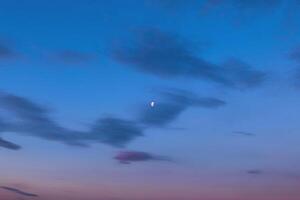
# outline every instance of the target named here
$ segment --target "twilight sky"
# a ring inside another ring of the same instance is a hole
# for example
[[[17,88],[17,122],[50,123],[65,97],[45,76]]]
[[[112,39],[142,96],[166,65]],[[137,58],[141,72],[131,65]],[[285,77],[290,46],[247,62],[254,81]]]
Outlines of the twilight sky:
[[[0,0],[0,200],[237,200],[299,200],[300,196],[300,125],[299,120],[300,100],[300,0],[75,0]]]

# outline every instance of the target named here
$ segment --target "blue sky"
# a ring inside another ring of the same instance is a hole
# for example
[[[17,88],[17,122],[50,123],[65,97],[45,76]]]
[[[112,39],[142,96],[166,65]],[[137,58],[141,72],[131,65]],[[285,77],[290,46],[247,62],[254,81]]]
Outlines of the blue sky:
[[[298,0],[267,0],[263,1],[231,0],[210,0],[196,1],[166,0],[58,1],[13,0],[0,2],[0,152],[1,164],[0,197],[6,200],[26,199],[61,200],[138,199],[153,200],[181,199],[238,200],[299,199],[299,157],[299,90],[300,42],[299,31],[300,16],[297,11],[300,6]],[[150,106],[151,101],[155,101],[155,107]]]

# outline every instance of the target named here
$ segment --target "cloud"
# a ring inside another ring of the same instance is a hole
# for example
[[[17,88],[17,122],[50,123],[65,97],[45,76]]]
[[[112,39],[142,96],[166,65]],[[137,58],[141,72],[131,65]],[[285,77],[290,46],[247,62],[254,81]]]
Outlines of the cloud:
[[[262,170],[256,169],[251,169],[253,170],[248,170],[247,173],[253,175],[260,175],[264,172]]]
[[[227,60],[224,64],[220,65],[228,72],[224,74],[225,79],[234,81],[229,84],[235,87],[242,88],[253,88],[261,85],[264,81],[266,77],[266,74],[260,71],[253,69],[251,66],[244,62],[234,58]]]
[[[248,132],[240,131],[234,131],[235,134],[237,134],[245,136],[256,136],[256,134]]]
[[[21,146],[18,145],[3,139],[3,138],[0,137],[0,147],[6,148],[12,150],[17,150],[21,149]],[[0,133],[4,132],[7,128],[7,124],[0,118]]]
[[[258,86],[264,81],[265,75],[264,73],[254,69],[250,66],[236,59],[232,59],[222,65],[220,65],[209,62],[203,58],[198,56],[189,43],[176,35],[166,33],[156,29],[145,29],[138,32],[133,39],[122,44],[114,48],[112,52],[113,58],[117,61],[142,72],[154,75],[163,78],[179,78],[199,79],[211,81],[227,87],[236,88],[248,88]]]
[[[80,132],[70,130],[62,127],[52,119],[49,115],[49,111],[45,108],[25,98],[10,94],[2,93],[0,96],[0,108],[4,109],[8,112],[12,114],[18,119],[17,122],[8,122],[4,131],[8,132],[12,132],[38,137],[44,139],[63,142],[63,143],[71,145],[79,145],[84,146],[85,144],[80,141],[80,137],[82,137]]]
[[[144,131],[150,127],[164,127],[177,119],[178,116],[187,109],[192,107],[215,108],[225,105],[225,102],[219,99],[210,97],[199,97],[192,93],[181,90],[169,89],[171,90],[164,90],[160,92],[161,100],[159,100],[154,107],[143,108],[135,120],[122,119],[115,117],[104,117],[100,118],[94,122],[84,131],[70,129],[62,126],[52,117],[49,109],[26,98],[4,92],[0,93],[0,109],[9,115],[4,123],[0,118],[0,133],[6,133],[11,132],[25,136],[31,136],[50,141],[60,142],[67,145],[83,147],[87,147],[95,143],[101,143],[116,147],[124,147],[133,140],[144,135]],[[0,137],[0,146],[14,150],[20,149],[20,146],[5,140]]]
[[[143,124],[150,126],[162,127],[167,125],[177,119],[179,115],[187,109],[191,107],[214,108],[226,105],[224,101],[216,98],[208,97],[199,97],[189,92],[181,90],[170,90],[161,92],[162,99],[160,99],[156,102],[156,106],[153,107],[143,108],[140,113],[138,121]]]
[[[21,149],[21,146],[18,145],[11,142],[5,140],[1,138],[0,139],[0,147],[6,148],[12,150],[17,150]]]
[[[51,57],[54,61],[56,61],[68,64],[82,64],[90,62],[95,60],[96,57],[97,56],[91,53],[87,53],[78,51],[70,50],[65,50],[63,51],[62,51],[52,54]]]
[[[51,118],[49,110],[23,97],[5,93],[0,93],[0,109],[3,109],[14,115],[17,120],[10,122],[6,122],[6,125],[2,127],[2,132],[10,132],[37,137],[42,139],[60,142],[69,145],[85,147],[92,143],[98,142],[120,147],[124,146],[132,140],[139,136],[143,136],[143,129],[134,122],[117,118],[111,117],[102,118],[97,121],[90,127],[88,131],[79,131],[68,129],[59,125],[56,121]]]
[[[25,192],[15,188],[3,186],[0,186],[1,189],[9,191],[23,196],[32,197],[38,197],[38,195],[36,194]]]
[[[124,164],[129,164],[132,162],[142,162],[154,160],[155,161],[170,161],[170,159],[166,158],[167,157],[153,155],[149,153],[145,152],[135,151],[121,151],[113,158],[117,160],[121,163]]]
[[[132,121],[119,119],[115,118],[104,118],[97,121],[92,128],[90,133],[91,137],[90,139],[93,139],[98,140],[104,143],[119,147],[123,147],[125,145],[129,142],[137,137],[143,136],[143,132],[142,128]]]

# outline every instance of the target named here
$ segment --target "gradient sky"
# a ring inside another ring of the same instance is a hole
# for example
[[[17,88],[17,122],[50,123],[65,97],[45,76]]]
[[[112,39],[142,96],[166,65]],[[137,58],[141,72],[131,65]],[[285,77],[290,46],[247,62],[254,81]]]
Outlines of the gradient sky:
[[[300,132],[299,114],[300,107],[300,2],[296,0],[148,0],[12,0],[8,1],[0,0],[0,182],[0,200],[36,199],[47,200],[250,200],[300,200]],[[150,101],[155,101],[155,106],[151,108]]]

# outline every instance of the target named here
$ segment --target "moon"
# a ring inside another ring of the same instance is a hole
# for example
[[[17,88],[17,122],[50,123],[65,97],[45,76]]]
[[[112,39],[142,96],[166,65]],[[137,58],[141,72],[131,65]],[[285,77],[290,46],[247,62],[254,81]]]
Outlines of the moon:
[[[153,101],[151,101],[150,104],[151,107],[154,107],[155,106],[155,102]]]

